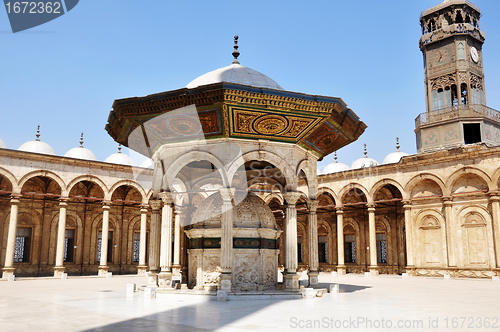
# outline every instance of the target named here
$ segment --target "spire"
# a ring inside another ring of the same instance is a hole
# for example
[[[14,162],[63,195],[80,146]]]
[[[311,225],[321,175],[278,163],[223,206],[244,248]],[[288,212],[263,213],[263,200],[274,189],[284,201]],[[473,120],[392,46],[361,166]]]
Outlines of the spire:
[[[83,148],[83,131],[81,134],[80,143],[79,141],[80,145],[80,148]]]
[[[337,158],[337,153],[335,150],[334,154],[334,158],[335,162],[333,163],[338,163]]]
[[[36,141],[40,141],[39,136],[40,138],[40,126],[39,124],[37,128]]]
[[[400,152],[399,137],[396,138],[397,142],[396,149],[397,147],[397,152]]]
[[[118,151],[118,153],[121,153],[122,148],[121,145],[122,144],[119,144]]]
[[[238,50],[238,35],[235,35],[234,38],[234,50],[232,54],[234,58],[234,61],[233,59],[232,64],[240,64],[238,60],[237,59],[240,54],[240,52]]]
[[[364,144],[364,158],[367,158],[367,147],[366,149],[367,144]]]

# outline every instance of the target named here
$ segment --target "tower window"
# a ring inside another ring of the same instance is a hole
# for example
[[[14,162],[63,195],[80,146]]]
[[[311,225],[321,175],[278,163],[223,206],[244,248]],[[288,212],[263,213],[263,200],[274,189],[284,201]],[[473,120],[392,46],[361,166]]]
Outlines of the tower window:
[[[467,84],[463,83],[461,85],[461,97],[462,105],[467,105],[468,103],[467,88]]]
[[[464,45],[461,41],[458,45],[458,47],[457,56],[459,60],[465,60],[465,52]]]
[[[464,140],[465,144],[472,144],[481,142],[480,124],[478,123],[474,123],[470,124],[463,124]]]

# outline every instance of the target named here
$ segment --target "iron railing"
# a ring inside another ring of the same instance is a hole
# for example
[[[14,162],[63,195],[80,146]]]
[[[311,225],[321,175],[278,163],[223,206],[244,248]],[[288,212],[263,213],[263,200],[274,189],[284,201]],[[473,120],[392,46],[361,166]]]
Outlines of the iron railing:
[[[494,121],[500,123],[500,112],[484,105],[475,104],[473,105],[461,105],[443,108],[420,114],[415,120],[415,128],[417,129],[422,126],[431,124],[439,122],[450,119],[474,117],[484,117]]]

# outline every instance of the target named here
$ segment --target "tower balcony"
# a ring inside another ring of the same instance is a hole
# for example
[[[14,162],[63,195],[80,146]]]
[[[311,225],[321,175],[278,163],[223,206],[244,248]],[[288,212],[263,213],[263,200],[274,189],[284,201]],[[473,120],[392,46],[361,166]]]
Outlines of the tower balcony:
[[[500,112],[484,105],[477,104],[475,105],[461,105],[438,109],[420,114],[415,120],[415,128],[419,129],[422,127],[449,120],[455,120],[461,118],[486,118],[500,124]]]
[[[421,50],[426,45],[438,41],[456,34],[470,35],[481,42],[485,42],[485,36],[484,32],[477,27],[470,23],[459,23],[455,24],[452,24],[429,32],[422,35],[419,45]]]

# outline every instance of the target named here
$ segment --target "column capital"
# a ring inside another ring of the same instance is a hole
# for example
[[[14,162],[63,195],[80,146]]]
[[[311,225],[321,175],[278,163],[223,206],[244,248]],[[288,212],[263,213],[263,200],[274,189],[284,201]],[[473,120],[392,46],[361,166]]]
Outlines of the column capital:
[[[174,198],[172,192],[166,191],[159,193],[159,197],[163,202],[166,205],[171,205],[173,202]]]
[[[11,198],[10,202],[12,205],[16,205],[20,204],[20,200],[22,196],[22,194],[11,194]]]
[[[220,188],[219,191],[221,195],[224,202],[228,202],[231,201],[234,196],[235,192],[235,188]]]
[[[451,196],[443,196],[442,198],[444,206],[445,205],[449,205],[450,207],[453,203],[453,197]]]
[[[342,214],[344,213],[343,208],[343,206],[337,206],[335,208],[336,210],[336,214]]]
[[[301,196],[301,193],[297,192],[287,192],[283,194],[283,196],[288,205],[295,205]]]
[[[140,208],[140,212],[143,214],[146,214],[148,211],[148,206],[145,204],[141,204]]]
[[[375,210],[376,204],[372,203],[368,203],[366,205],[369,213],[370,212],[374,212]]]
[[[412,205],[412,201],[410,200],[402,200],[403,205],[404,209],[411,209]]]
[[[316,213],[317,208],[319,204],[319,201],[314,199],[307,199],[307,205],[309,209],[309,212]]]
[[[151,199],[149,204],[154,212],[160,210],[162,204],[162,200],[160,199]]]
[[[67,197],[61,197],[59,200],[60,203],[59,204],[60,207],[66,207],[68,206],[69,198]]]
[[[494,192],[489,192],[491,202],[492,201],[500,201],[500,192],[496,192],[496,191]]]
[[[105,210],[109,210],[110,208],[110,203],[112,202],[108,201],[102,201],[102,208]]]

